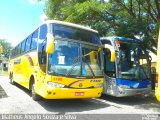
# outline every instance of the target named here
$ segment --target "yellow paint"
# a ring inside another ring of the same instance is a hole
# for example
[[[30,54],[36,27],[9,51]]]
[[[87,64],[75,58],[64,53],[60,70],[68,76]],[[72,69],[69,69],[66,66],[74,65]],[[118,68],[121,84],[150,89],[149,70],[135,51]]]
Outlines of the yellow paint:
[[[58,76],[52,76],[42,72],[42,71],[38,65],[38,56],[36,51],[32,51],[32,52],[25,54],[15,58],[11,59],[9,65],[9,73],[13,73],[13,77],[14,81],[28,89],[29,89],[30,80],[31,76],[34,76],[35,82],[35,92],[41,96],[46,99],[61,99],[80,98],[85,98],[100,97],[102,92],[102,87],[98,88],[94,88],[94,86],[99,84],[103,84],[103,78],[84,79],[85,78],[79,79],[81,78],[73,78]],[[58,83],[68,86],[65,88],[54,88],[52,89],[48,87],[47,82],[50,82],[48,81]],[[76,96],[75,93],[77,92],[83,92],[84,94],[84,96]],[[31,56],[29,57],[32,58],[33,64],[33,66],[32,66],[27,57],[27,56]],[[14,64],[15,60],[16,62],[18,60],[22,61],[18,64]],[[93,80],[97,80],[98,81],[93,81]]]
[[[159,30],[159,36],[158,41],[157,54],[157,58],[156,71],[159,77],[158,78],[158,86],[156,86],[155,91],[155,95],[158,101],[160,102],[160,27]]]

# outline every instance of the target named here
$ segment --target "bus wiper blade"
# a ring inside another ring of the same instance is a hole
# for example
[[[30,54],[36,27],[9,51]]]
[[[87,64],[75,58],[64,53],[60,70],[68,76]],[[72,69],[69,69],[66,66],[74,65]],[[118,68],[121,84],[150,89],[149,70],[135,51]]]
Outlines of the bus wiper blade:
[[[85,62],[88,66],[94,78],[95,78],[95,75],[91,67],[88,62]]]
[[[69,76],[74,68],[79,62],[80,60],[83,56],[77,56],[79,57],[75,58],[75,60],[72,66],[66,75],[67,76]]]

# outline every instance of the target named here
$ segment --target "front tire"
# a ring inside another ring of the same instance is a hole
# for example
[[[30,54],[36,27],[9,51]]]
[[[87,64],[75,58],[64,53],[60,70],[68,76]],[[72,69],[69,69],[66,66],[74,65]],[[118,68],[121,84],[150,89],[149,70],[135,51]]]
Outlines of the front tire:
[[[40,100],[40,96],[39,95],[35,93],[35,83],[33,82],[31,86],[31,95],[32,99],[36,101]]]

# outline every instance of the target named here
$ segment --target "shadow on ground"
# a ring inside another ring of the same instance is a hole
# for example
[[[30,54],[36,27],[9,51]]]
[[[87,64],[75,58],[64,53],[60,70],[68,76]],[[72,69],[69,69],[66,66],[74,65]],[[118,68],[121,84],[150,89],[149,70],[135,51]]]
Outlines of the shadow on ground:
[[[101,99],[103,99],[107,101],[113,102],[117,104],[123,105],[127,105],[132,106],[137,109],[150,110],[152,110],[156,112],[160,112],[160,102],[159,102],[155,99],[154,92],[153,92],[148,95],[130,96],[132,97],[115,97],[107,95],[102,95]]]
[[[6,93],[2,87],[0,85],[0,98],[3,98],[8,97]]]
[[[66,100],[60,99],[62,100],[42,100],[38,102],[40,105],[48,111],[53,112],[59,112],[59,114],[65,114],[65,112],[80,112],[84,111],[97,110],[97,109],[109,107],[110,105],[93,99],[64,99]]]
[[[65,114],[65,112],[81,112],[86,111],[95,110],[108,107],[110,106],[109,104],[105,103],[102,102],[94,99],[59,99],[47,100],[42,98],[41,100],[37,101],[46,111],[51,112],[58,112],[60,114]],[[25,93],[30,96],[30,91],[21,86],[17,84],[15,84],[16,87],[20,89]]]

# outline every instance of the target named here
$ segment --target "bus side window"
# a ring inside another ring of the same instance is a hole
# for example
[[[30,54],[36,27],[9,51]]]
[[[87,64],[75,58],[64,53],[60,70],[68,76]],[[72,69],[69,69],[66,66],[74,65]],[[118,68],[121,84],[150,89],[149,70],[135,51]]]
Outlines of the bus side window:
[[[31,42],[31,35],[27,38],[26,43],[26,47],[25,52],[28,52],[30,50]]]
[[[18,47],[18,55],[20,55],[21,51],[21,44],[19,44]]]
[[[21,44],[21,53],[24,53],[25,51],[25,46],[26,40],[24,40]]]
[[[37,47],[38,34],[38,29],[33,33],[32,38],[31,47],[31,51],[32,49],[36,49]]]
[[[46,25],[42,25],[40,28],[39,36],[38,45],[38,57],[39,65],[42,71],[45,72],[46,72],[46,54],[45,50],[46,46],[46,40],[47,30],[47,26]]]
[[[17,45],[15,49],[14,55],[17,56],[17,51],[18,53],[17,49],[18,51],[17,47]]]

